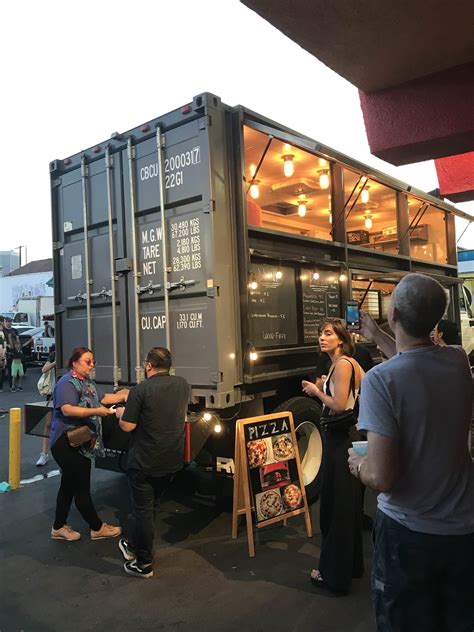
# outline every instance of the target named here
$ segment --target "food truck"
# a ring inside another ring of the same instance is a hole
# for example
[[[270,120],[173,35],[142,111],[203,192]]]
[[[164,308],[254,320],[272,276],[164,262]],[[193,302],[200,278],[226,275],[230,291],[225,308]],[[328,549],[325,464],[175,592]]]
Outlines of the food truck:
[[[64,371],[71,348],[81,344],[93,349],[96,360],[95,380],[110,390],[144,380],[143,361],[149,347],[166,345],[172,352],[174,372],[186,378],[191,386],[187,429],[186,460],[198,462],[232,467],[235,419],[278,410],[291,410],[294,416],[308,496],[315,492],[321,456],[319,428],[320,404],[301,393],[301,380],[314,375],[318,350],[318,325],[325,316],[343,317],[346,300],[355,299],[380,322],[386,319],[388,302],[396,283],[409,272],[422,272],[440,280],[451,298],[447,317],[459,322],[460,281],[458,277],[454,216],[468,217],[453,206],[241,106],[230,107],[214,94],[202,93],[178,109],[125,132],[118,132],[91,148],[50,163],[52,207],[57,372]],[[121,469],[128,439],[115,424],[106,435],[107,457],[98,461],[98,466]],[[27,409],[27,426],[30,432],[40,415],[38,407]]]

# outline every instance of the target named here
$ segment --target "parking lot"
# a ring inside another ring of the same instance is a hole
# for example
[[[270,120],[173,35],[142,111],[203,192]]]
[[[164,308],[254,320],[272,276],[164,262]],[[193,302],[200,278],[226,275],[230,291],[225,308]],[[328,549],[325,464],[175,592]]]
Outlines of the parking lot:
[[[69,522],[84,535],[78,543],[51,540],[50,533],[59,478],[54,460],[41,469],[34,466],[41,448],[41,439],[22,435],[22,487],[17,491],[0,494],[0,545],[2,589],[0,599],[0,632],[41,632],[61,630],[169,630],[256,631],[279,630],[322,632],[373,632],[375,628],[371,607],[369,582],[371,551],[370,533],[364,532],[366,571],[363,579],[354,581],[351,594],[345,598],[315,592],[308,579],[311,568],[317,567],[320,540],[317,503],[310,508],[315,536],[307,539],[302,515],[290,520],[286,526],[267,527],[257,533],[255,559],[248,558],[245,530],[241,524],[238,540],[231,540],[231,505],[216,506],[213,498],[189,494],[191,475],[183,475],[165,498],[156,521],[156,561],[154,578],[142,580],[125,575],[116,540],[91,542],[84,522],[73,506]],[[93,494],[100,515],[107,522],[123,524],[125,531],[130,522],[130,508],[127,484],[124,475],[95,470],[93,474]],[[0,407],[22,406],[26,401],[39,401],[36,389],[40,369],[30,368],[25,378],[23,393],[2,393]],[[8,419],[0,417],[0,480],[8,480]],[[36,475],[49,473],[54,476],[31,481]],[[373,513],[374,497],[369,495],[369,513]]]

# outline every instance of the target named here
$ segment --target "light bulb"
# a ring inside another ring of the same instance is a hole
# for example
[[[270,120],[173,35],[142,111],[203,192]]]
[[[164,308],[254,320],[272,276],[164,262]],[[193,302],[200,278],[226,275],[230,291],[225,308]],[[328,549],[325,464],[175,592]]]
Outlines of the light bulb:
[[[326,167],[327,165],[327,161],[323,158],[319,158],[318,161],[319,166],[322,167]]]
[[[364,224],[366,229],[369,230],[373,227],[372,215],[366,215],[365,217]]]
[[[236,354],[234,353],[230,353],[229,355],[230,359],[234,359],[236,358]]]
[[[306,201],[301,200],[299,203],[298,208],[298,214],[300,217],[304,217],[306,214],[306,209],[307,211],[306,205]]]
[[[205,421],[210,421],[212,419],[212,415],[208,412],[206,412],[202,415],[202,419]]]
[[[258,358],[258,354],[255,352],[250,352],[249,357],[251,361],[256,361]]]
[[[284,175],[287,177],[291,177],[294,173],[294,162],[293,164],[294,155],[290,154],[285,154],[287,155],[282,156],[284,163],[283,167],[284,171]]]
[[[220,433],[222,429],[222,428],[220,424],[221,423],[216,423],[214,427],[214,432],[216,433]]]
[[[282,271],[281,270],[277,270],[276,275],[275,273],[275,277],[277,280],[281,280],[283,275]]]
[[[258,199],[259,197],[260,192],[259,189],[259,180],[258,182],[257,180],[253,182],[250,187],[250,194],[253,199]]]
[[[314,272],[313,275],[313,280],[317,280],[321,277],[320,276],[318,272]]]
[[[339,277],[339,281],[342,282],[346,281],[346,276],[345,274],[341,274]]]
[[[252,163],[250,166],[250,174],[252,178],[255,176],[256,170],[256,165]]]
[[[361,201],[362,203],[367,204],[369,200],[369,188],[371,188],[367,186],[363,188],[361,194]]]
[[[249,286],[251,290],[256,290],[258,288],[258,284],[256,280],[254,280],[250,282],[250,286]]]
[[[319,182],[320,188],[324,190],[329,188],[329,175],[327,170],[323,170],[319,172]]]

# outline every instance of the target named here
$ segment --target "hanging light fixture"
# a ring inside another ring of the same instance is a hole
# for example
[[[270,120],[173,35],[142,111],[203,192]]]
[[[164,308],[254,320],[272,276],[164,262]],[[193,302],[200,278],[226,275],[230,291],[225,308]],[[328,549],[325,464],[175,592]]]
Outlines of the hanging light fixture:
[[[320,171],[319,172],[319,184],[320,188],[324,190],[329,188],[329,171],[328,169],[324,169]]]
[[[283,164],[284,176],[289,177],[293,176],[294,172],[294,155],[292,154],[286,154],[282,156]]]
[[[250,196],[254,199],[258,199],[260,194],[259,185],[260,181],[258,180],[253,180],[250,186]]]
[[[256,165],[252,163],[249,169],[251,177],[252,179],[255,175],[256,171]]]
[[[368,213],[364,217],[364,225],[367,230],[370,230],[373,226],[372,215]]]
[[[327,161],[323,158],[319,158],[318,161],[319,166],[322,167],[326,167],[327,165]]]
[[[306,214],[307,208],[307,201],[305,198],[304,194],[299,196],[298,205],[298,215],[303,218]]]
[[[369,200],[369,191],[370,187],[365,185],[361,192],[361,202],[365,204],[367,204]]]
[[[314,281],[317,281],[320,277],[319,273],[316,270],[313,274],[313,277],[312,277]]]
[[[339,281],[342,282],[346,281],[346,277],[347,278],[345,274],[343,272],[339,277]]]
[[[281,269],[278,269],[275,274],[275,278],[278,280],[281,280],[283,276]]]

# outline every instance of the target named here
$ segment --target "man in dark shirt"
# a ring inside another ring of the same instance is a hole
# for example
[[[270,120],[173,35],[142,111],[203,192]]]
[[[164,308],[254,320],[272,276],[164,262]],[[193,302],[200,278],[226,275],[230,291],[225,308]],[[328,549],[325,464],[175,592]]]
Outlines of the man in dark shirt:
[[[120,427],[126,432],[131,432],[131,440],[128,454],[127,469],[136,522],[133,535],[128,540],[123,538],[119,542],[119,547],[125,560],[124,569],[128,574],[145,578],[153,577],[154,506],[170,483],[174,474],[183,467],[185,417],[189,398],[189,385],[184,378],[170,375],[171,357],[169,350],[161,347],[154,347],[149,351],[145,363],[146,380],[135,387],[130,392],[125,409],[118,413]]]

